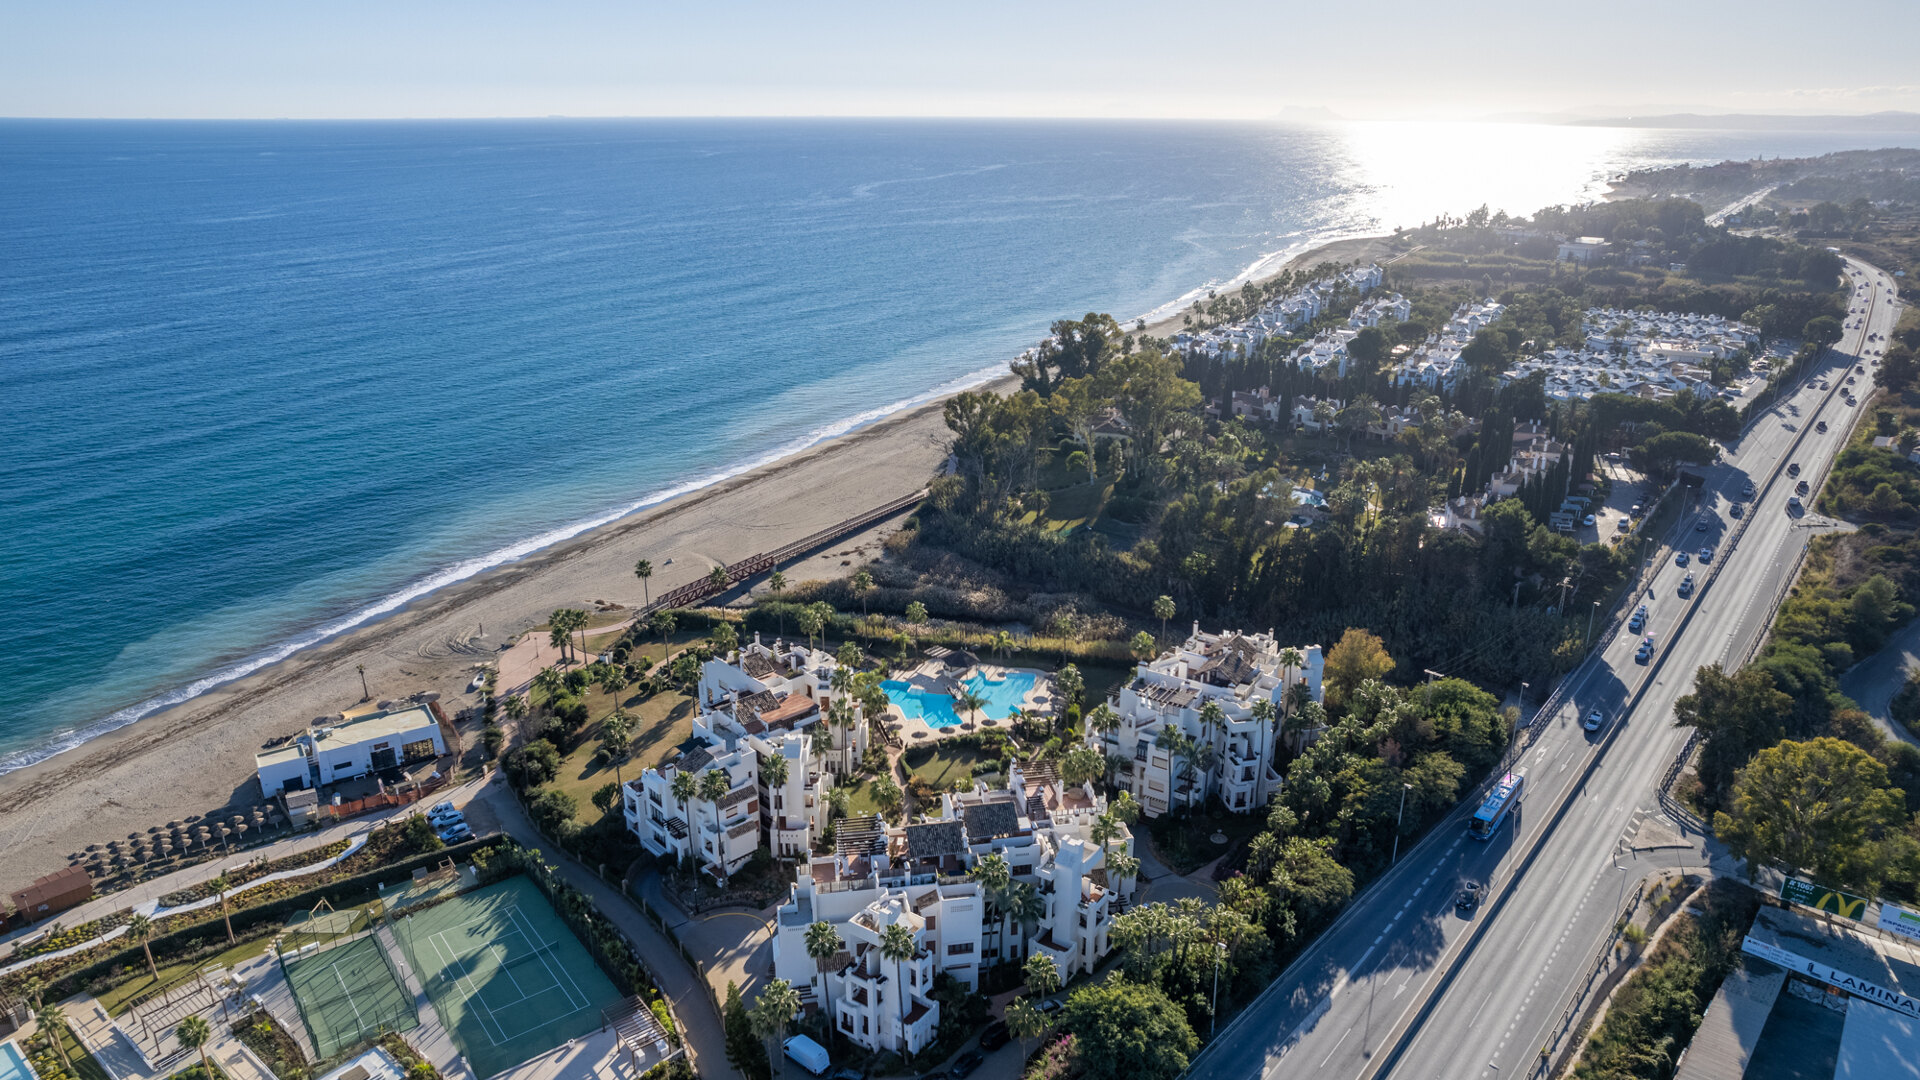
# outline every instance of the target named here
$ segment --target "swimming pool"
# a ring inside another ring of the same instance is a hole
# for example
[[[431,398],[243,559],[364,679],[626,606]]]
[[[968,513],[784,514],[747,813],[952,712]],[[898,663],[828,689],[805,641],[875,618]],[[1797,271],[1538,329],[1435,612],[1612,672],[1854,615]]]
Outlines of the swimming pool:
[[[960,724],[962,720],[950,695],[936,691],[920,690],[903,681],[889,680],[881,684],[890,701],[901,709],[907,717],[920,719],[931,728],[940,729]],[[969,690],[986,700],[978,715],[988,719],[1004,719],[1020,706],[1038,679],[1034,672],[1011,672],[1004,679],[990,680],[975,672],[962,682]]]
[[[36,1075],[27,1061],[23,1053],[14,1042],[0,1043],[0,1080],[37,1080]]]

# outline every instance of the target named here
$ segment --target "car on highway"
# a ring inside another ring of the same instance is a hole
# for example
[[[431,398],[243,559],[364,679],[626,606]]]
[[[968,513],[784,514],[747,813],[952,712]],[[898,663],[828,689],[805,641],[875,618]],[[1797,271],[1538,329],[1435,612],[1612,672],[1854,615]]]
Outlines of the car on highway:
[[[1845,380],[1845,384],[1854,384],[1856,377],[1853,375],[1849,375]]]
[[[983,1055],[976,1051],[970,1051],[961,1055],[950,1068],[949,1075],[954,1080],[963,1080],[977,1070],[984,1060]]]
[[[1683,567],[1689,565],[1689,556],[1687,552],[1681,551],[1676,554],[1675,565]]]
[[[1845,403],[1850,407],[1857,406],[1857,398],[1850,394],[1848,394],[1844,399]]]
[[[1810,487],[1809,482],[1803,479],[1796,484],[1795,493],[1804,496],[1810,492]]]
[[[979,1046],[982,1050],[991,1051],[1006,1045],[1010,1040],[1010,1030],[1004,1021],[995,1021],[982,1030],[979,1040]]]
[[[1654,635],[1648,634],[1641,642],[1636,652],[1635,661],[1643,663],[1649,662],[1655,647]]]
[[[1694,590],[1694,578],[1693,574],[1689,573],[1684,578],[1678,589],[1678,595],[1682,598],[1686,598],[1690,596]]]
[[[1479,906],[1483,895],[1483,886],[1477,882],[1468,882],[1461,888],[1456,896],[1455,903],[1456,909],[1462,912],[1471,912]]]
[[[1599,730],[1605,723],[1605,716],[1602,711],[1595,709],[1588,714],[1583,724],[1584,729],[1590,732]]]
[[[1643,630],[1648,619],[1648,613],[1645,605],[1641,605],[1630,618],[1628,625],[1630,633],[1638,634]]]
[[[1802,467],[1796,462],[1788,464],[1787,470],[1788,476],[1799,476]]]
[[[1788,501],[1788,507],[1790,511],[1796,511],[1802,508],[1801,498],[1797,495],[1790,495]]]
[[[1757,488],[1750,480],[1743,485],[1743,496],[1749,499],[1753,498],[1757,493]]]
[[[1744,513],[1744,506],[1740,503],[1733,503],[1730,507],[1730,515],[1737,519],[1742,517]]]
[[[1698,558],[1701,563],[1710,563],[1714,553],[1714,548],[1711,546],[1703,546],[1698,553]]]
[[[1815,430],[1819,433],[1826,433],[1828,430],[1828,424],[1824,421],[1816,422]]]
[[[1704,532],[1708,530],[1709,526],[1708,520],[1703,517],[1696,522],[1695,531],[1700,532]]]

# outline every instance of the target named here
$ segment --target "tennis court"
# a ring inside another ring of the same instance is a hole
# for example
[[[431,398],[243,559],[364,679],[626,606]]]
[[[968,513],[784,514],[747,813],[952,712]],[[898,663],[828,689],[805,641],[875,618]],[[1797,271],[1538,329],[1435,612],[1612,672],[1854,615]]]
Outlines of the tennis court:
[[[622,998],[535,886],[522,876],[392,919],[396,937],[446,1027],[478,1077],[488,1077],[604,1026],[602,1010]]]
[[[385,952],[370,935],[338,943],[321,951],[310,951],[297,955],[281,953],[281,964],[301,1015],[322,1058],[328,1058],[385,1032],[410,1030],[419,1024],[411,995],[404,990]]]

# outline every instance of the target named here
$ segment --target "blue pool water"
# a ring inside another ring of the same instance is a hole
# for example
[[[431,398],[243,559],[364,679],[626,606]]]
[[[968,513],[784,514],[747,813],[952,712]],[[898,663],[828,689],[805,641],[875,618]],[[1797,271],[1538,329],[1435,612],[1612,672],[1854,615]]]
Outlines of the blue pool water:
[[[889,680],[881,684],[893,704],[901,708],[906,716],[923,720],[931,728],[944,728],[961,724],[952,696],[944,693],[915,689],[905,681]],[[989,680],[977,673],[962,681],[970,690],[987,700],[978,714],[985,719],[1005,719],[1019,706],[1038,678],[1033,672],[1014,672],[999,680]]]
[[[0,1043],[0,1080],[36,1080],[36,1075],[28,1064],[22,1052],[14,1042]]]

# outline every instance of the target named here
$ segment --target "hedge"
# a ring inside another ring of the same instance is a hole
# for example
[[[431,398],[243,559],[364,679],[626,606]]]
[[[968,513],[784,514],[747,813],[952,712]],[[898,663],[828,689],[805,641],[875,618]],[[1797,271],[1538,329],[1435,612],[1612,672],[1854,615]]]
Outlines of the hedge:
[[[344,878],[262,905],[234,910],[229,917],[236,937],[256,936],[245,932],[268,921],[281,921],[294,912],[309,910],[323,898],[336,907],[358,906],[378,897],[380,886],[409,880],[414,869],[435,864],[448,857],[459,859],[498,840],[477,839],[431,852],[422,853],[359,875]],[[94,980],[111,976],[117,967],[145,968],[146,961],[140,945],[122,936],[102,948],[126,942],[130,945],[87,965],[66,972],[50,982],[48,1000],[60,1000],[86,989]],[[213,918],[155,936],[149,942],[156,964],[165,964],[185,955],[210,938],[224,945],[227,929],[224,920]],[[31,974],[47,979],[48,964],[18,972],[8,982],[22,981]],[[58,960],[50,963],[57,971]]]

